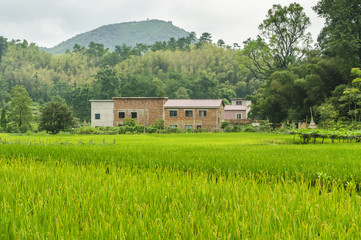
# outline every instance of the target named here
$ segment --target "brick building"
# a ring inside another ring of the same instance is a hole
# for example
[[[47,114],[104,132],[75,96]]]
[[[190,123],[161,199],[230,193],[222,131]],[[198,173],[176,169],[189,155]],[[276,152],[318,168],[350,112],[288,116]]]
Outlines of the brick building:
[[[164,113],[165,127],[175,127],[183,129],[197,129],[201,128],[206,129],[212,129],[219,128],[221,123],[224,118],[224,105],[221,99],[191,99],[193,100],[185,99],[187,100],[182,99],[180,100],[169,100],[165,103],[164,108]]]
[[[166,127],[175,127],[183,129],[199,129],[199,128],[212,130],[220,127],[222,121],[226,120],[232,122],[232,124],[242,124],[246,120],[250,105],[250,102],[240,99],[232,99],[232,105],[224,106],[222,99],[173,99],[154,97],[115,97],[111,100],[91,100],[91,112],[92,126],[116,126],[123,125],[125,119],[134,118],[140,125],[150,126],[158,119],[163,119]]]
[[[114,106],[113,111],[114,121],[114,126],[118,126],[123,124],[124,120],[128,118],[132,118],[136,120],[140,124],[147,126],[151,126],[157,119],[164,119],[164,110],[163,106],[167,101],[168,98],[146,97],[113,97]]]

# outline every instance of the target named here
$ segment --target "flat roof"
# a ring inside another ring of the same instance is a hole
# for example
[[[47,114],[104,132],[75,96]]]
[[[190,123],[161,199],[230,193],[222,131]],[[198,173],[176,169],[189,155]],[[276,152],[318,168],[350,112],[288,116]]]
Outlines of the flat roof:
[[[223,104],[222,99],[170,99],[165,103],[164,108],[218,108]]]

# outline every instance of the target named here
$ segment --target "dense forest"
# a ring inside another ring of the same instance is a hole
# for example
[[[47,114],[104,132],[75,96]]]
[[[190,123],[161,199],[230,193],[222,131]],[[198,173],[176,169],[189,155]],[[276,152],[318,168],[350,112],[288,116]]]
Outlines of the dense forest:
[[[12,101],[15,87],[23,86],[32,101],[33,111],[55,98],[63,99],[80,121],[90,120],[90,99],[109,99],[115,96],[166,96],[170,98],[222,98],[226,101],[234,97],[246,97],[252,100],[252,110],[249,117],[256,119],[267,119],[274,123],[298,121],[306,119],[312,109],[318,123],[334,124],[340,121],[361,121],[361,72],[357,69],[361,67],[361,7],[358,0],[337,1],[333,0],[320,0],[314,8],[318,15],[325,19],[325,25],[318,37],[317,43],[313,44],[307,29],[311,24],[301,5],[294,3],[288,6],[274,5],[259,27],[259,37],[246,40],[242,47],[225,45],[224,40],[213,41],[211,33],[204,33],[197,38],[194,32],[179,38],[172,37],[167,41],[158,41],[151,45],[139,43],[132,47],[124,44],[114,46],[114,50],[110,50],[100,43],[91,42],[86,47],[76,44],[64,54],[54,55],[44,51],[34,44],[26,41],[10,40],[0,36],[0,106],[9,122],[13,121]]]

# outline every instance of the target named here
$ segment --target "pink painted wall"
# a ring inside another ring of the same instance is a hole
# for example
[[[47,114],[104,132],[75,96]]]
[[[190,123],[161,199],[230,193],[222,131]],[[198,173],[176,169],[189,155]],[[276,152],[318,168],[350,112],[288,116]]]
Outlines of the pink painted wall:
[[[237,119],[236,116],[237,113],[241,113],[242,115],[242,119],[247,119],[246,110],[233,111],[225,110],[224,113],[224,118],[225,120],[232,119]]]

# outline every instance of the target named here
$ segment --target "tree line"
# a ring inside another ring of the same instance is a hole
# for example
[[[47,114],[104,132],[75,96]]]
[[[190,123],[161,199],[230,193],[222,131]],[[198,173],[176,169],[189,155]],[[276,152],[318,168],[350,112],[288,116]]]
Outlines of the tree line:
[[[145,97],[166,96],[170,98],[224,98],[225,102],[235,97],[246,97],[252,100],[251,119],[267,119],[274,123],[303,120],[309,116],[310,108],[315,112],[316,121],[326,124],[339,121],[359,121],[361,117],[361,89],[358,83],[361,53],[361,25],[359,17],[361,13],[360,5],[357,0],[320,0],[314,7],[314,11],[325,20],[325,25],[318,37],[316,48],[313,44],[308,29],[311,23],[300,4],[294,2],[288,6],[274,5],[259,26],[259,35],[254,39],[245,40],[241,48],[236,44],[229,46],[221,39],[214,43],[210,33],[203,33],[198,39],[193,31],[186,37],[156,43],[150,46],[138,44],[134,47],[124,45],[115,47],[115,51],[110,51],[101,44],[92,42],[86,47],[76,45],[64,54],[54,55],[44,52],[34,44],[17,40],[10,41],[0,36],[0,104],[2,109],[10,110],[11,100],[11,89],[19,85],[24,87],[37,109],[59,96],[71,109],[74,115],[82,121],[90,119],[90,99],[109,99],[115,96],[136,96]]]

